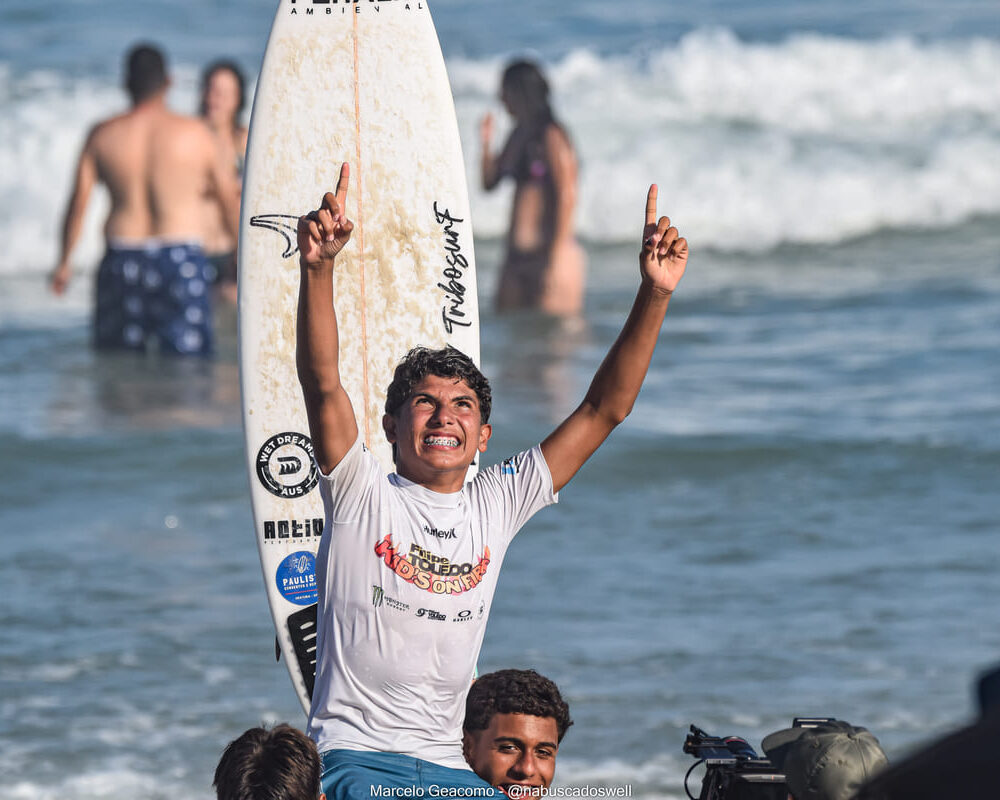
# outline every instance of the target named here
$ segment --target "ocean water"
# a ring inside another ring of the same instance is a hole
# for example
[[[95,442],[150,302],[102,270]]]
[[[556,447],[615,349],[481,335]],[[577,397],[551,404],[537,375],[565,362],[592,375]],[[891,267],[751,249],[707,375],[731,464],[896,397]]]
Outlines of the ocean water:
[[[972,717],[974,676],[1000,660],[998,546],[1000,436],[1000,10],[993,1],[931,5],[915,0],[830,4],[800,0],[665,2],[439,0],[432,5],[453,85],[471,175],[475,177],[477,120],[487,109],[499,114],[497,78],[508,57],[528,53],[542,60],[582,160],[579,230],[590,258],[585,325],[576,331],[529,313],[498,317],[488,310],[511,194],[471,191],[483,296],[483,362],[495,385],[495,459],[536,442],[577,404],[628,310],[636,282],[635,245],[646,185],[659,182],[662,206],[691,241],[692,257],[635,412],[550,508],[522,531],[506,558],[480,668],[535,667],[562,686],[576,721],[560,751],[557,781],[565,786],[630,784],[637,798],[680,798],[690,758],[680,751],[688,724],[758,742],[797,715],[831,715],[870,727],[894,759]],[[140,37],[161,42],[172,56],[174,107],[193,110],[198,69],[217,55],[235,56],[255,77],[273,12],[270,1],[39,3],[7,0],[0,9],[0,444],[5,468],[0,492],[0,798],[212,797],[211,776],[224,743],[261,720],[305,723],[282,664],[277,664],[253,537],[240,431],[233,314],[220,313],[221,351],[213,362],[181,363],[94,354],[87,345],[91,285],[106,198],[96,196],[78,252],[79,275],[66,298],[45,292],[74,160],[90,124],[122,107],[118,55]]]

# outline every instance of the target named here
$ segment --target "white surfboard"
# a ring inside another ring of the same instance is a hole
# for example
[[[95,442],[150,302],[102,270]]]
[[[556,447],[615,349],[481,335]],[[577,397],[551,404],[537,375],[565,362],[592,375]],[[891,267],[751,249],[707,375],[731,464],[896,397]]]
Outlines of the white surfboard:
[[[324,192],[334,190],[342,161],[352,165],[347,213],[356,226],[351,241],[338,258],[334,300],[339,321],[341,374],[369,449],[391,470],[391,451],[381,429],[385,390],[397,363],[411,346],[452,344],[479,362],[477,289],[466,178],[452,96],[441,52],[426,0],[280,0],[259,78],[250,126],[239,245],[239,346],[244,428],[255,526],[264,579],[280,648],[301,702],[308,711],[315,669],[315,554],[323,526],[323,511],[305,412],[295,368],[295,322],[299,277],[295,229],[297,217],[318,206]]]

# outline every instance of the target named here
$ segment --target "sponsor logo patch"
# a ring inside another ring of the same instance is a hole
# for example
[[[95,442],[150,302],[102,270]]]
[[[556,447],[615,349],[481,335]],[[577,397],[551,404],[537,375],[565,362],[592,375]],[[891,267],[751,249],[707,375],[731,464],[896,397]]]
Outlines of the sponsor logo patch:
[[[422,530],[429,535],[441,539],[456,539],[457,537],[454,528],[443,530],[425,525]]]
[[[318,483],[319,473],[314,461],[314,451],[310,438],[297,432],[284,432],[271,437],[261,446],[256,459],[256,471],[261,484],[273,495],[283,498],[295,498],[303,496],[312,490]]]
[[[321,537],[324,527],[324,518],[318,517],[304,520],[293,519],[279,520],[266,520],[263,524],[263,538],[266,543],[271,543],[291,539],[316,538]]]
[[[408,11],[417,10],[423,10],[424,6],[422,0],[290,0],[290,15],[297,15],[302,14],[308,16],[356,13],[357,14],[372,12],[376,13],[380,12],[384,3],[390,3],[395,7]]]
[[[276,586],[283,597],[291,603],[302,606],[312,605],[318,601],[318,595],[315,571],[315,556],[309,551],[299,551],[289,555],[278,566],[275,577]]]
[[[387,607],[397,611],[408,611],[410,607],[409,604],[404,603],[386,595],[382,587],[377,585],[372,585],[372,603],[375,608]]]
[[[520,469],[524,457],[523,453],[507,459],[502,462],[501,470],[501,474],[512,476],[517,475]]]
[[[391,534],[387,535],[373,547],[375,556],[383,560],[385,566],[402,578],[418,588],[434,594],[460,594],[475,588],[486,575],[490,560],[489,547],[484,548],[483,554],[476,563],[453,563],[448,558],[437,555],[415,544],[411,545],[409,553],[402,553],[394,546]]]

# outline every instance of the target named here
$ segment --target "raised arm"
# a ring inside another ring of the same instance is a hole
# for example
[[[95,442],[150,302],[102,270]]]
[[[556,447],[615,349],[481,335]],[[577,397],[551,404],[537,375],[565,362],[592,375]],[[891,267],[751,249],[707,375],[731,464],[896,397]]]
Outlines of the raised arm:
[[[301,272],[297,322],[296,365],[305,403],[317,464],[327,474],[342,460],[357,438],[358,428],[350,400],[341,383],[339,368],[339,343],[337,322],[333,299],[333,275],[335,258],[350,239],[354,224],[346,217],[345,205],[350,169],[345,162],[342,167],[335,194],[326,193],[319,209],[299,218],[297,230]]]
[[[541,445],[542,453],[551,472],[555,491],[560,491],[614,429],[630,413],[648,369],[671,296],[684,272],[688,256],[688,245],[666,217],[656,218],[657,186],[653,185],[648,192],[642,245],[639,258],[641,281],[633,306],[620,334],[598,370],[582,403]]]
[[[59,262],[50,275],[50,287],[55,294],[62,295],[69,282],[71,274],[70,258],[79,236],[83,220],[92,190],[97,180],[97,172],[96,159],[93,150],[94,130],[89,135],[77,163],[72,192],[64,214],[61,233]]]

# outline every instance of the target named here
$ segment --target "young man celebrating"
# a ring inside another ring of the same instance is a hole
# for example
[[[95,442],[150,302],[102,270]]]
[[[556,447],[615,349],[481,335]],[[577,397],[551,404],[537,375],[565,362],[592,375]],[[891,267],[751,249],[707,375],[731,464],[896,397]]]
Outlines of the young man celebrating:
[[[301,278],[297,326],[297,364],[317,463],[324,475],[321,486],[327,520],[317,559],[319,593],[317,671],[308,729],[323,755],[323,787],[330,798],[369,798],[373,791],[444,788],[478,796],[491,788],[467,769],[461,746],[465,694],[473,677],[500,566],[513,535],[538,509],[555,502],[562,488],[631,410],[648,368],[671,295],[684,272],[689,248],[666,217],[656,220],[656,186],[649,189],[640,259],[641,283],[630,315],[579,407],[539,445],[479,473],[466,484],[467,469],[479,453],[485,452],[492,430],[488,422],[491,400],[488,383],[468,358],[454,349],[412,351],[398,368],[388,391],[382,427],[394,450],[396,473],[386,476],[360,440],[353,408],[340,380],[332,278],[336,256],[348,243],[354,226],[344,214],[350,171],[344,164],[335,194],[325,194],[321,207],[298,221]],[[373,608],[372,585],[376,586],[384,602]]]
[[[567,705],[553,682],[533,670],[506,669],[480,676],[473,684],[467,696],[463,738],[463,753],[469,765],[477,775],[515,800],[528,797],[540,797],[553,780],[559,746],[567,730],[572,724]]]

